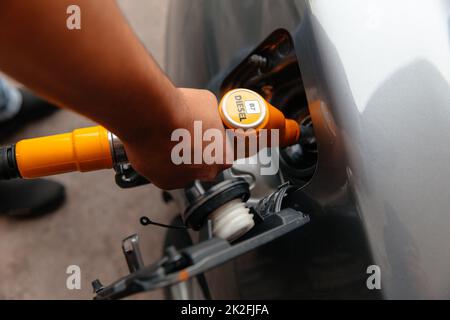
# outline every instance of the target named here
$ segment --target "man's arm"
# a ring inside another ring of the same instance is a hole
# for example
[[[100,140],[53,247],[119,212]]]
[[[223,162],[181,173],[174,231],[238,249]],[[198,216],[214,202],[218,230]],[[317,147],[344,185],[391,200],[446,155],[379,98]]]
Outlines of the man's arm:
[[[169,156],[173,144],[169,141],[173,129],[184,128],[192,130],[193,120],[203,120],[203,129],[214,128],[224,129],[217,111],[217,102],[214,96],[207,91],[177,89],[163,73],[133,33],[114,0],[0,0],[0,69],[50,101],[78,112],[105,126],[124,141],[128,155],[134,167],[159,186],[166,188],[181,187],[195,178],[211,178],[226,167],[220,165],[204,166],[174,166]],[[73,4],[81,6],[81,30],[70,30],[66,29],[67,7]]]

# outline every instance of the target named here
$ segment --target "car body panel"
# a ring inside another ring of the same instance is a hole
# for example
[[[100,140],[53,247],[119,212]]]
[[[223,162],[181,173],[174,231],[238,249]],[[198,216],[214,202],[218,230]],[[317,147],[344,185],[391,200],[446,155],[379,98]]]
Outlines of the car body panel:
[[[228,73],[251,51],[273,31],[280,28],[288,30],[293,37],[318,142],[319,154],[318,169],[312,180],[298,192],[295,199],[303,210],[312,212],[323,220],[302,235],[295,235],[246,257],[235,263],[248,268],[240,274],[261,273],[272,291],[290,291],[289,297],[376,297],[365,285],[366,267],[374,263],[381,268],[382,296],[386,298],[450,298],[450,280],[447,276],[450,269],[450,187],[450,149],[446,147],[450,137],[450,5],[449,1],[401,0],[395,2],[384,0],[353,0],[337,1],[327,0],[295,1],[247,0],[185,1],[173,1],[169,29],[167,71],[178,86],[205,87],[215,91]],[[269,293],[251,292],[249,281],[238,280],[237,297],[271,297]],[[247,266],[264,259],[268,260],[252,269]],[[280,293],[274,297],[287,297]]]

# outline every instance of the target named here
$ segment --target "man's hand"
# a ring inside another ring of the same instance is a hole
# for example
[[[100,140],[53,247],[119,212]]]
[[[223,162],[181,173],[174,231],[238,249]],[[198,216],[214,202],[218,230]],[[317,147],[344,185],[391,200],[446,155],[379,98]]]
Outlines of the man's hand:
[[[223,135],[224,155],[226,154],[225,147],[225,133],[224,126],[219,115],[217,99],[212,93],[206,90],[186,89],[176,89],[171,103],[164,107],[163,115],[149,119],[149,130],[140,130],[137,136],[129,137],[125,142],[127,154],[133,167],[157,186],[164,189],[172,189],[185,187],[189,183],[196,179],[207,180],[212,180],[223,170],[230,166],[225,164],[187,164],[175,165],[171,158],[172,149],[178,142],[171,142],[171,135],[174,130],[183,128],[190,131],[192,139],[191,144],[192,148],[191,158],[193,162],[195,152],[202,154],[203,146],[195,151],[193,142],[194,136],[194,121],[202,121],[202,131],[213,128],[221,130]],[[226,162],[224,158],[222,163]]]

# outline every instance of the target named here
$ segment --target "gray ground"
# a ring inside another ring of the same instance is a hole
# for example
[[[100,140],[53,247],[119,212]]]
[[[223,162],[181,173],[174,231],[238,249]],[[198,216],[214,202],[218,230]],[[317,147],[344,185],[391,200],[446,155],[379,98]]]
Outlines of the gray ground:
[[[151,216],[155,220],[168,223],[177,211],[174,205],[166,205],[161,201],[161,191],[151,185],[128,191],[121,190],[115,186],[113,172],[106,171],[90,174],[71,174],[59,176],[54,179],[63,183],[67,188],[67,203],[58,211],[51,215],[30,221],[17,221],[4,217],[0,217],[0,253],[0,299],[92,299],[90,281],[98,277],[106,284],[127,273],[126,265],[120,249],[122,239],[136,231],[141,236],[144,259],[147,263],[157,259],[161,256],[162,241],[165,231],[159,228],[143,227],[139,226],[139,217],[144,214]],[[165,31],[168,1],[154,0],[119,0],[128,18],[143,42],[160,64],[164,64]],[[46,120],[28,127],[13,139],[65,132],[75,128],[92,124],[90,121],[67,111],[61,111]],[[70,265],[79,265],[82,272],[82,289],[70,291],[66,287],[66,268]],[[137,298],[162,298],[161,291],[139,296]]]

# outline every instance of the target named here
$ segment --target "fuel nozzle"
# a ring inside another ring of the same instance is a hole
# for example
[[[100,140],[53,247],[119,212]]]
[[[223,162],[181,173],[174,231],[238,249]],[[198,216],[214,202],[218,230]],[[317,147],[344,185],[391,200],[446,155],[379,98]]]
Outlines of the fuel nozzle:
[[[124,146],[116,136],[101,126],[95,127],[78,129],[68,133],[45,137],[23,140],[14,145],[0,148],[0,180],[19,178],[31,179],[76,171],[83,172],[114,168],[116,172],[116,180],[121,187],[131,187],[149,182],[138,175],[135,171],[130,169]],[[285,118],[283,114],[255,92],[247,89],[235,89],[226,93],[219,105],[219,112],[225,126],[230,129],[253,129],[257,132],[262,129],[279,130],[280,147],[284,147],[298,143],[300,135],[300,129],[296,121]]]
[[[19,178],[31,179],[76,171],[83,172],[93,171],[112,168],[127,162],[126,155],[122,144],[118,138],[101,126],[79,129],[68,133],[38,138],[21,140],[16,144],[0,148],[0,179],[6,180],[10,179]]]

